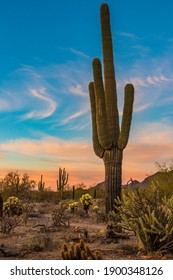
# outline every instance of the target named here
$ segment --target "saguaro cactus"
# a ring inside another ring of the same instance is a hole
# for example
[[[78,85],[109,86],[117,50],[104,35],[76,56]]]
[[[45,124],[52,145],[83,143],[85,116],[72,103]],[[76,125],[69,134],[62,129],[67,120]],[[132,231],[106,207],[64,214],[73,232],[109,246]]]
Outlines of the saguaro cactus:
[[[39,191],[43,191],[45,186],[45,182],[43,182],[43,175],[41,175],[41,179],[38,184],[38,189]]]
[[[65,170],[65,169],[64,167],[62,171],[62,169],[60,166],[59,171],[59,180],[57,180],[57,189],[60,193],[61,197],[61,199],[63,198],[63,194],[64,186],[67,184],[68,180],[68,174]]]
[[[119,125],[119,116],[117,102],[117,96],[115,74],[114,68],[112,40],[110,22],[109,8],[106,4],[102,4],[100,9],[101,15],[102,46],[103,52],[104,74],[104,81],[103,83],[101,64],[100,60],[97,58],[94,59],[92,64],[93,70],[94,82],[89,83],[90,104],[91,102],[93,148],[97,156],[103,159],[105,167],[105,179],[106,201],[106,213],[115,209],[114,204],[115,197],[121,198],[122,170],[122,165],[123,151],[126,146],[128,141],[131,123],[134,97],[134,88],[132,84],[126,84],[125,89],[124,106],[121,127],[121,131]]]
[[[75,186],[73,184],[72,191],[72,198],[74,201],[75,197]]]

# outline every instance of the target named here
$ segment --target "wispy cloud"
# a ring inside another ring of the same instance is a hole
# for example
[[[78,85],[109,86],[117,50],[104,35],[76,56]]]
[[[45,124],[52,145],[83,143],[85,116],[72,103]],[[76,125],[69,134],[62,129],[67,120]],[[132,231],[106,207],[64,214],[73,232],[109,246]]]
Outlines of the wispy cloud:
[[[5,84],[1,90],[3,92],[0,105],[0,111],[12,113],[16,109],[18,113],[15,117],[17,121],[23,121],[31,119],[39,120],[51,117],[51,123],[60,124],[66,124],[72,122],[75,127],[75,121],[79,116],[81,117],[87,113],[89,109],[89,99],[87,86],[89,81],[89,72],[86,71],[89,63],[83,63],[79,62],[72,62],[61,65],[49,65],[42,67],[34,67],[26,65],[22,65],[20,69],[16,70],[12,75],[14,79]],[[82,118],[80,118],[78,125],[83,128]],[[14,121],[14,117],[12,117],[12,121]],[[9,113],[8,118],[11,117]]]
[[[79,56],[89,59],[91,59],[91,57],[86,54],[85,53],[80,51],[73,48],[69,48],[69,52],[70,51]]]
[[[160,121],[152,121],[148,123],[149,122],[142,122],[142,126],[141,124],[137,124],[135,130],[135,135],[132,134],[131,137],[131,142],[135,143],[139,143],[141,145],[152,145],[154,144],[155,146],[168,145],[172,144],[173,134],[172,125],[168,120],[164,121],[158,120]]]
[[[18,95],[14,92],[12,92],[8,90],[1,89],[0,92],[1,97],[0,100],[0,112],[8,112],[12,111],[12,112],[17,110],[21,107],[21,103],[22,103]]]
[[[124,32],[117,32],[116,34],[120,36],[122,36],[128,38],[135,39],[139,39],[139,37],[132,33]]]
[[[74,113],[75,114],[70,115],[61,122],[64,124],[66,124],[70,122],[70,121],[80,117],[89,112],[90,108],[88,107],[89,108],[84,108],[84,109]]]
[[[148,87],[153,85],[157,85],[159,87],[163,85],[166,85],[172,82],[173,82],[173,77],[166,77],[165,75],[161,74],[159,75],[147,76],[142,78],[140,77],[133,77],[128,80],[125,80],[125,83],[127,83],[129,82],[134,84],[134,86],[139,87]]]
[[[139,53],[141,57],[145,57],[150,54],[151,50],[152,49],[148,46],[143,45],[139,44],[135,45],[133,45],[130,47],[136,51],[134,52],[137,52],[139,56]]]
[[[58,47],[59,50],[70,52],[80,57],[84,58],[91,59],[91,57],[85,53],[81,51],[71,47],[67,48],[63,47]]]
[[[137,112],[145,111],[149,108],[155,107],[163,105],[166,105],[167,99],[171,102],[173,86],[173,73],[172,75],[173,67],[173,60],[171,64],[169,57],[169,53],[162,58],[142,58],[142,60],[136,61],[132,68],[129,69],[125,72],[118,73],[118,91],[122,92],[125,84],[130,83],[134,84],[135,90],[135,98],[134,111]],[[121,107],[124,102],[120,100]]]
[[[82,85],[76,82],[75,81],[75,86],[70,86],[69,88],[69,92],[71,92],[73,94],[80,96],[86,97],[87,96],[88,98],[88,93],[84,91],[84,88],[83,90]]]
[[[9,102],[8,101],[1,98],[0,99],[0,110],[1,112],[6,111],[8,111],[11,107]]]
[[[37,166],[37,168],[45,166],[44,162],[46,162],[46,167],[48,170],[55,169],[58,164],[68,167],[71,170],[76,169],[80,171],[85,170],[89,170],[92,165],[92,169],[96,171],[98,167],[100,161],[95,155],[93,151],[92,144],[86,141],[80,141],[77,139],[67,141],[56,137],[46,136],[39,140],[35,140],[27,138],[23,138],[11,140],[6,141],[0,144],[0,149],[1,153],[3,153],[5,157],[9,157],[10,153],[12,156],[16,155],[18,159],[20,154],[24,157],[22,162],[16,162],[16,167],[18,164],[20,168],[26,165],[28,166],[29,158],[34,158],[34,162]],[[50,161],[48,166],[47,161]]]
[[[46,92],[46,90],[45,88],[41,88],[37,90],[35,89],[30,89],[30,91],[34,97],[35,97],[42,100],[46,103],[46,107],[48,107],[43,110],[45,111],[39,110],[41,111],[36,110],[29,112],[22,116],[22,119],[26,119],[35,118],[40,119],[48,117],[52,115],[55,111],[57,107],[57,103],[52,99],[50,98]]]

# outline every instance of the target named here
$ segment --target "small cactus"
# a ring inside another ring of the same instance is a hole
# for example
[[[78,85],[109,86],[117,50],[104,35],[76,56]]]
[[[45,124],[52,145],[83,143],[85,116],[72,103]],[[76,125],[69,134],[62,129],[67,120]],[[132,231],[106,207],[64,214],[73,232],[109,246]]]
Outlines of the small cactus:
[[[38,184],[38,189],[39,191],[43,191],[45,186],[45,182],[43,182],[43,175],[41,175],[41,179]]]
[[[81,238],[80,242],[75,245],[73,245],[68,249],[66,242],[63,247],[62,256],[63,259],[66,260],[100,260],[102,259],[101,255],[97,252],[95,254],[91,252],[90,248],[87,246],[85,246],[85,244],[83,240]]]
[[[20,206],[20,201],[17,197],[13,196],[12,196],[8,198],[6,202],[3,203],[3,210],[4,214],[7,214],[8,216],[21,215],[22,213],[21,204]]]
[[[90,205],[92,205],[93,204],[92,199],[93,199],[92,196],[91,197],[88,193],[83,195],[82,196],[80,199],[80,201],[83,205],[83,207],[86,212],[87,215],[88,213],[88,212]]]
[[[74,202],[69,204],[69,209],[72,213],[76,212],[79,205],[79,203],[78,202]]]
[[[60,166],[59,171],[59,180],[57,180],[57,191],[61,192],[60,193],[61,199],[63,199],[63,191],[66,184],[67,184],[69,175],[68,174],[65,169],[64,167],[62,171],[62,169]]]
[[[75,197],[75,186],[73,184],[72,193],[72,198],[74,201]]]

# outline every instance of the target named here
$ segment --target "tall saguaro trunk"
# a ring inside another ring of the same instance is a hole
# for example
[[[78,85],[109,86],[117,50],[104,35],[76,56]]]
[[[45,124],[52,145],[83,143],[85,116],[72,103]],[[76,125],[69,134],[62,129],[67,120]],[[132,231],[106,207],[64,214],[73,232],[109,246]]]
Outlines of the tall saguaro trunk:
[[[115,149],[111,149],[113,150],[109,150],[105,151],[103,159],[105,168],[105,179],[106,207],[106,214],[110,211],[115,210],[114,207],[114,203],[115,197],[119,197],[121,200],[121,191],[122,171],[122,159],[123,153],[121,150]]]
[[[114,205],[114,201],[117,196],[121,199],[122,169],[122,165],[123,151],[126,146],[128,141],[131,123],[134,97],[134,88],[132,84],[127,84],[125,87],[124,106],[121,127],[121,130],[119,126],[119,116],[117,102],[117,96],[115,74],[113,56],[113,50],[111,33],[109,9],[107,5],[102,3],[100,13],[102,37],[103,58],[104,68],[104,82],[102,76],[102,68],[100,60],[96,58],[92,62],[94,82],[89,83],[89,90],[91,107],[93,148],[97,156],[103,159],[105,167],[105,180],[106,202],[106,214],[110,211],[115,210]]]

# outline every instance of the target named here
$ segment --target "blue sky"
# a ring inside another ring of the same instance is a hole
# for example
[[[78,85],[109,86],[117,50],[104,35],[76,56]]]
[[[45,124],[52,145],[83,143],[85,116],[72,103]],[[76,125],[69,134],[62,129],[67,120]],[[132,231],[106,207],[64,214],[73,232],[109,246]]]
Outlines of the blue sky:
[[[97,158],[92,149],[90,107],[87,87],[92,78],[91,62],[93,58],[98,57],[102,60],[101,38],[99,14],[100,6],[103,2],[99,0],[75,0],[71,1],[45,0],[16,1],[1,1],[0,8],[0,148],[0,177],[3,177],[7,170],[28,171],[37,181],[42,173],[48,186],[54,186],[56,181],[58,166],[65,167],[69,174],[69,184],[84,182],[88,184],[97,183],[104,180],[104,173],[103,162]],[[120,118],[123,104],[123,89],[126,83],[131,82],[135,85],[135,99],[133,119],[129,143],[124,153],[123,170],[123,182],[127,181],[130,177],[141,180],[149,173],[155,172],[154,161],[165,162],[170,162],[173,145],[173,39],[172,12],[173,6],[172,1],[133,1],[108,0],[111,16],[111,26],[112,32]]]

